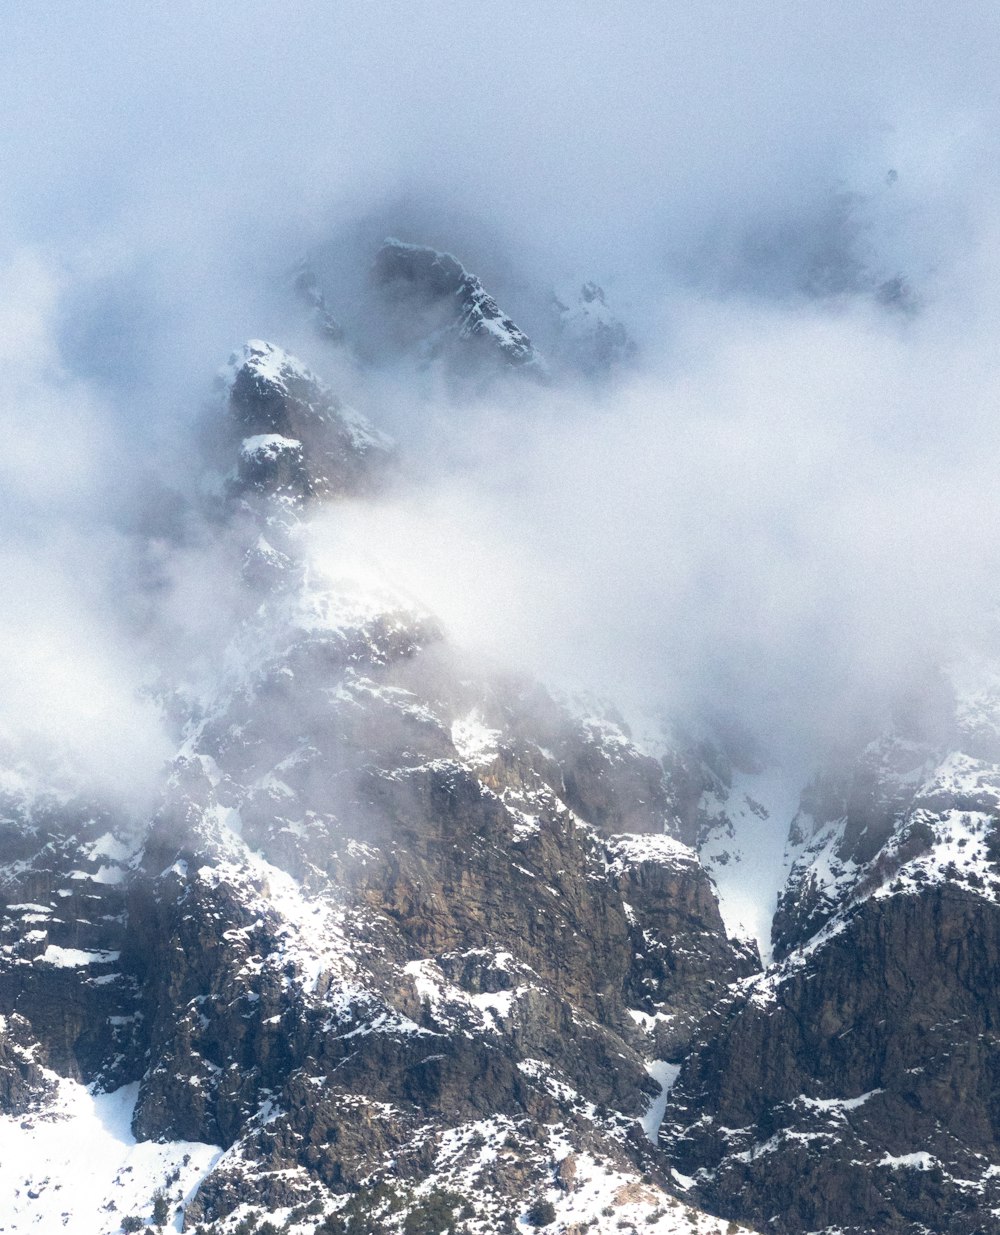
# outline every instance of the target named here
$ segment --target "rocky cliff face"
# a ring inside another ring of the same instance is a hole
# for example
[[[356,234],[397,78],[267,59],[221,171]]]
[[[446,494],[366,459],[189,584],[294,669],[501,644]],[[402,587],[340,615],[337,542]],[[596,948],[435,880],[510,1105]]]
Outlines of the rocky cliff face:
[[[791,830],[791,870],[774,921],[775,952],[782,958],[768,973],[743,984],[711,1015],[672,1092],[662,1136],[676,1168],[703,1202],[778,1231],[974,1232],[999,1230],[995,1167],[1000,1147],[996,1080],[999,1063],[995,999],[1000,882],[996,859],[1000,771],[994,762],[962,752],[958,743],[992,755],[998,713],[988,693],[959,699],[951,725],[933,741],[893,728],[810,786]]]
[[[760,981],[748,983],[712,1021],[684,1066],[668,1105],[665,1141],[677,1171],[690,1181],[692,1195],[775,1231],[963,1231],[996,1230],[997,1054],[995,991],[998,906],[949,883],[919,892],[871,898],[844,918],[838,927]]]
[[[340,400],[298,360],[270,343],[253,339],[233,355],[220,377],[225,413],[215,430],[215,448],[231,494],[246,498],[253,494],[270,503],[272,516],[279,507],[297,507],[309,499],[370,493],[379,483],[391,453],[391,441]]]

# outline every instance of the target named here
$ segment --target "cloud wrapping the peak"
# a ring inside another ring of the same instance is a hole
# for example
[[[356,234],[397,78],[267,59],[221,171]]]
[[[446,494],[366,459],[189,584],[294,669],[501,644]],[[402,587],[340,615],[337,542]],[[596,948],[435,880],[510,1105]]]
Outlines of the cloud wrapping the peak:
[[[826,741],[866,697],[892,693],[915,669],[969,645],[992,646],[988,622],[1000,577],[992,498],[998,459],[995,358],[1000,18],[985,0],[962,6],[792,2],[541,6],[530,17],[454,3],[178,3],[152,11],[83,2],[39,20],[28,8],[3,17],[0,245],[0,394],[8,417],[0,467],[8,595],[0,609],[6,691],[0,728],[23,717],[90,752],[149,676],[151,648],[216,646],[228,611],[200,581],[215,559],[184,523],[200,470],[195,433],[216,367],[248,336],[286,344],[402,441],[405,479],[389,501],[331,511],[320,537],[331,568],[363,544],[376,566],[439,611],[458,637],[519,658],[541,673],[576,676],[692,714],[726,708],[785,743]],[[456,396],[429,371],[372,371],[313,337],[287,296],[288,272],[306,249],[323,255],[326,303],[335,317],[357,322],[373,245],[388,233],[454,250],[529,334],[544,320],[551,286],[597,278],[641,347],[639,367],[602,388],[572,384]],[[156,763],[163,735],[143,720],[130,767]]]
[[[685,359],[588,400],[543,391],[526,410],[485,405],[473,410],[463,431],[430,443],[422,482],[394,503],[329,512],[321,543],[334,561],[366,544],[384,572],[434,608],[461,640],[527,662],[541,675],[600,686],[631,701],[693,716],[729,711],[779,747],[809,747],[835,740],[859,710],[885,707],[914,674],[996,638],[989,628],[1000,578],[1000,538],[992,515],[1000,437],[994,413],[996,365],[981,366],[988,342],[980,336],[890,319],[868,306],[835,315],[822,308],[747,312],[691,301],[676,352]]]

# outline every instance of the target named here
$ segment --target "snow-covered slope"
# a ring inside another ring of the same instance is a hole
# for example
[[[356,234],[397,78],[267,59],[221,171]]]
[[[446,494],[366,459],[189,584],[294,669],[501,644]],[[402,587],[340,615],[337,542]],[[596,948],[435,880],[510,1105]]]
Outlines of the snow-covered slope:
[[[754,940],[766,965],[772,953],[772,923],[787,876],[787,830],[797,811],[800,788],[793,777],[782,768],[774,767],[752,772],[732,771],[728,784],[720,783],[705,792],[700,801],[702,837],[698,854],[718,889],[720,907],[729,932],[735,936],[746,936]]]
[[[184,1204],[194,1195],[200,1182],[222,1156],[222,1148],[194,1141],[137,1142],[130,1127],[139,1086],[136,1082],[109,1093],[95,1092],[70,1079],[54,1078],[55,1091],[42,1109],[16,1115],[0,1115],[0,1230],[11,1235],[31,1232],[42,1235],[64,1230],[92,1235],[118,1235],[124,1218],[142,1219],[142,1230],[157,1217],[163,1229],[181,1231]]]

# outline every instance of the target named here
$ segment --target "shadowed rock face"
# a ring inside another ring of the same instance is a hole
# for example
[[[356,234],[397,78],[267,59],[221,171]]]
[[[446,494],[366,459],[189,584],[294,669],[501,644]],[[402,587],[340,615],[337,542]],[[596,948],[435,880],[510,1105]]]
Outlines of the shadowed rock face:
[[[663,1140],[678,1170],[693,1177],[703,1202],[783,1232],[836,1228],[849,1232],[928,1230],[961,1234],[999,1229],[989,1214],[1000,1202],[1000,1189],[992,1167],[1000,1150],[1000,1007],[996,977],[1000,954],[1000,908],[954,886],[866,901],[828,941],[759,982],[712,1015],[671,1094]]]
[[[993,762],[998,711],[994,690],[970,696],[943,695],[934,733],[912,733],[895,724],[848,761],[844,759],[809,786],[790,834],[792,864],[773,927],[778,963],[719,1006],[706,1022],[670,1096],[663,1132],[664,1147],[703,1203],[777,1231],[946,1232],[962,1235],[1000,1230],[995,1162],[1000,1151],[1000,1039],[996,980],[1000,943],[1000,766]]]
[[[111,1088],[123,1082],[121,1051],[132,1029],[126,1020],[133,1011],[134,990],[118,964],[126,933],[125,900],[114,832],[123,821],[102,805],[85,799],[32,798],[11,793],[4,795],[5,826],[0,831],[0,859],[3,875],[0,892],[0,1041],[5,1062],[0,1063],[1,1085],[14,1111],[30,1106],[31,1094],[51,1090],[51,1069],[61,1075],[87,1080],[101,1079]]]
[[[45,1051],[29,1021],[17,1014],[3,1015],[0,1036],[0,1112],[16,1116],[28,1112],[42,1103],[51,1095],[53,1084],[46,1067],[48,1060]]]

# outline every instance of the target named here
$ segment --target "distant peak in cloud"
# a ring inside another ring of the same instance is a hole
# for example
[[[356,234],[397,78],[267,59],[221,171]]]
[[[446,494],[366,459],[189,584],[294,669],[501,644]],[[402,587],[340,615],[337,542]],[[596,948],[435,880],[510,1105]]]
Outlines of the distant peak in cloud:
[[[388,237],[376,252],[372,269],[373,282],[384,312],[391,321],[392,336],[400,349],[411,350],[426,358],[444,357],[451,366],[472,370],[498,365],[542,375],[546,366],[528,337],[500,307],[476,276],[470,273],[453,255],[424,246],[410,244]]]

